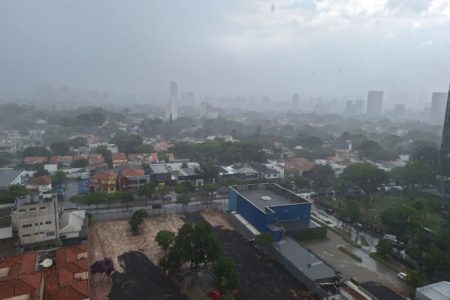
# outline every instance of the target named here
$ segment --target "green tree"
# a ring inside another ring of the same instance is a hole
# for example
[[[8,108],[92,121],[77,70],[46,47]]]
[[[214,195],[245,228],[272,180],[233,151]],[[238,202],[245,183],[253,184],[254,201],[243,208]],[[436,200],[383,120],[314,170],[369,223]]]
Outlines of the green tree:
[[[55,142],[50,145],[50,148],[54,155],[68,155],[70,150],[69,143],[64,141],[59,141],[61,142]]]
[[[408,163],[405,167],[394,168],[391,172],[391,177],[405,187],[410,192],[414,193],[417,185],[423,185],[425,186],[434,183],[435,179],[435,173],[432,167],[422,162],[418,161],[413,161]]]
[[[31,147],[25,148],[23,151],[23,157],[38,156],[48,157],[51,153],[50,152],[46,147],[42,146],[38,147],[33,146]]]
[[[368,220],[368,211],[370,206],[372,195],[383,183],[387,181],[388,177],[386,172],[371,164],[365,163],[355,163],[350,165],[345,169],[340,178],[344,184],[349,187],[356,187],[362,190],[365,194],[365,215],[366,223]]]
[[[306,177],[302,176],[295,176],[294,179],[294,183],[296,188],[301,189],[306,188],[310,186],[310,182]]]
[[[221,250],[218,240],[214,236],[210,225],[206,223],[201,223],[197,224],[185,224],[180,228],[173,244],[169,249],[167,256],[159,262],[161,266],[166,269],[176,270],[186,262],[190,262],[192,268],[196,268],[202,264],[205,266],[210,262],[215,262],[219,257]]]
[[[86,159],[76,159],[78,160],[74,160],[71,164],[71,167],[74,168],[84,168],[88,166],[89,165],[89,161]]]
[[[240,283],[239,278],[239,274],[236,266],[230,258],[226,257],[223,257],[218,260],[213,269],[217,282],[219,289],[223,292],[230,290],[234,290],[239,288]]]
[[[376,192],[378,187],[385,183],[388,177],[386,172],[371,164],[365,163],[355,163],[348,166],[344,171],[341,179],[350,186],[354,186],[359,188],[364,191],[365,195],[370,195],[375,192]]]
[[[330,165],[316,165],[313,169],[305,174],[306,177],[312,180],[312,183],[315,188],[319,190],[324,190],[330,188],[334,186],[336,180],[334,172]]]
[[[52,183],[57,184],[62,184],[66,182],[67,180],[67,176],[65,172],[61,171],[57,171],[52,177]]]
[[[143,140],[141,136],[133,134],[128,134],[124,132],[119,132],[115,134],[111,140],[111,143],[113,143],[117,145],[120,152],[123,152],[127,154],[132,153],[138,153],[139,151],[139,147],[143,145]]]
[[[97,154],[101,154],[106,162],[111,169],[113,164],[112,161],[112,154],[110,150],[108,150],[106,146],[99,146],[93,150]]]
[[[365,140],[356,147],[360,152],[362,156],[368,159],[376,161],[381,160],[388,159],[392,158],[388,153],[381,145],[376,142],[372,140]]]
[[[293,183],[287,178],[283,178],[280,182],[280,184],[279,185],[284,188],[287,189],[291,190],[293,187]]]
[[[256,244],[262,247],[268,247],[272,245],[274,241],[272,235],[268,233],[263,233],[256,235],[255,240]]]
[[[140,225],[143,223],[144,219],[148,217],[148,215],[146,211],[142,209],[135,211],[129,221],[130,229],[133,235],[135,235],[139,234],[140,230]]]
[[[382,256],[385,257],[391,254],[392,252],[393,246],[392,242],[386,239],[380,239],[376,247],[377,253]]]
[[[170,246],[174,243],[176,235],[174,232],[167,230],[162,230],[158,232],[155,238],[155,240],[161,248],[162,248],[166,251],[166,255]]]
[[[439,157],[440,155],[439,150],[435,144],[431,143],[423,142],[418,142],[420,143],[415,143],[413,146],[411,158],[413,161],[417,161],[427,165],[431,167],[434,171],[437,171],[438,166],[439,162]]]
[[[146,203],[146,207],[147,205],[147,200],[152,198],[155,192],[155,185],[150,183],[147,183],[142,186],[141,186],[137,192],[139,196],[144,197],[145,197]]]
[[[359,202],[353,199],[348,199],[345,203],[344,207],[341,211],[339,216],[343,219],[347,219],[352,223],[354,223],[358,221],[361,216],[361,210]]]
[[[75,148],[83,147],[87,146],[87,139],[84,137],[76,137],[69,140],[69,146]]]
[[[186,194],[182,193],[184,194],[178,194],[177,197],[177,203],[179,203],[183,205],[183,207],[189,206],[188,205],[190,201],[190,197]]]
[[[180,194],[185,193],[189,193],[195,191],[196,188],[194,184],[190,181],[181,181],[183,182],[179,182],[175,187],[175,192]]]

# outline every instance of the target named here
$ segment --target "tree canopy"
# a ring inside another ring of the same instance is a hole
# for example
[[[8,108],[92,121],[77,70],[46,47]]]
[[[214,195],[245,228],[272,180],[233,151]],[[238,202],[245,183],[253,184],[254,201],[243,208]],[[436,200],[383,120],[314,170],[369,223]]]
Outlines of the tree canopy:
[[[345,183],[349,186],[354,186],[359,188],[365,192],[363,193],[369,194],[373,193],[389,178],[386,172],[371,164],[365,163],[355,163],[348,166],[343,172],[340,178]]]

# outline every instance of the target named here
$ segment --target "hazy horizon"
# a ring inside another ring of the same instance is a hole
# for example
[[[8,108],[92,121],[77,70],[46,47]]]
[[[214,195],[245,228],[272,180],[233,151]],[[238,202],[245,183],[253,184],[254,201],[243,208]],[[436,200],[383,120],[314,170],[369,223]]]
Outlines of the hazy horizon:
[[[443,0],[391,0],[213,1],[72,1],[43,0],[39,1],[0,1],[0,94],[24,93],[46,84],[65,85],[79,89],[89,89],[146,94],[151,93],[167,93],[169,81],[177,81],[181,92],[192,91],[199,95],[226,96],[244,95],[284,100],[297,93],[306,98],[321,96],[330,99],[366,99],[368,90],[385,90],[386,107],[402,101],[410,106],[425,105],[431,101],[431,91],[446,92],[450,81],[450,2]],[[390,103],[389,95],[398,95],[404,100]]]

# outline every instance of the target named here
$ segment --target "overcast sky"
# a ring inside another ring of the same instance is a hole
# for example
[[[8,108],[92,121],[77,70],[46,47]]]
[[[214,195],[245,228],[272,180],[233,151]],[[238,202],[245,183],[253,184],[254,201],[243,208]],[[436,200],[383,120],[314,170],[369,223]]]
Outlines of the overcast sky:
[[[400,95],[407,95],[412,104],[420,94],[429,102],[431,91],[447,91],[450,81],[450,0],[300,0],[264,1],[212,0],[148,1],[48,0],[30,1],[0,0],[0,92],[17,92],[50,83],[56,85],[64,84],[78,88],[144,93],[168,88],[169,80],[178,80],[181,90],[192,90],[201,95],[267,95],[273,98],[289,97],[295,91],[304,96],[343,97],[365,97],[368,89],[380,89]]]

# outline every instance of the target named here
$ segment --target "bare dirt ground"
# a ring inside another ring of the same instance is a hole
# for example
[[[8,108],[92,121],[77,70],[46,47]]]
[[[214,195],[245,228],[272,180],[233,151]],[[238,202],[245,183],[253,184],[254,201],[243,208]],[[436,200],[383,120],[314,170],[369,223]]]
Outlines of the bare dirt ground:
[[[141,228],[141,234],[133,237],[129,229],[128,220],[120,220],[100,221],[95,223],[90,227],[89,238],[89,261],[92,262],[107,257],[112,257],[116,268],[119,272],[123,271],[118,262],[117,258],[125,252],[134,251],[138,250],[144,253],[153,263],[157,264],[163,253],[154,240],[157,232],[164,229],[176,231],[185,223],[179,215],[171,214],[171,215],[147,218]],[[91,289],[91,300],[98,300],[108,299],[108,295],[111,289],[112,283],[106,277],[99,275],[90,277]]]
[[[166,280],[174,280],[161,274],[157,266],[159,260],[164,253],[157,245],[154,239],[158,231],[165,229],[173,231],[177,231],[185,222],[194,223],[206,221],[212,225],[214,233],[222,244],[224,254],[233,259],[239,269],[241,287],[235,299],[295,299],[292,292],[305,290],[304,286],[291,276],[282,266],[266,257],[249,244],[233,227],[220,212],[210,211],[209,212],[179,215],[171,215],[147,218],[141,228],[141,234],[133,237],[129,229],[128,220],[121,220],[101,221],[97,222],[90,227],[89,238],[89,256],[90,262],[110,256],[114,261],[116,268],[120,273],[115,273],[114,288],[112,295],[113,299],[118,299],[124,295],[121,290],[129,288],[124,284],[130,281],[126,279],[127,273],[136,269],[136,260],[130,260],[128,268],[126,263],[122,269],[119,265],[117,257],[121,256],[124,263],[123,257],[139,255],[135,251],[141,252],[151,261],[146,264],[155,266],[151,268],[153,273],[143,271],[137,276],[142,282],[149,278],[165,284],[167,293],[174,292],[173,285],[169,284]],[[112,288],[112,281],[100,275],[91,276],[91,300],[106,300]],[[182,290],[195,300],[206,299],[205,291],[211,290],[213,286],[209,285],[200,288],[201,284],[189,284],[189,288],[175,279]],[[132,300],[138,298],[133,298],[132,293],[128,293],[126,299]],[[199,286],[198,292],[192,285]],[[146,285],[140,283],[141,287]]]

